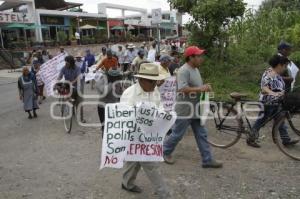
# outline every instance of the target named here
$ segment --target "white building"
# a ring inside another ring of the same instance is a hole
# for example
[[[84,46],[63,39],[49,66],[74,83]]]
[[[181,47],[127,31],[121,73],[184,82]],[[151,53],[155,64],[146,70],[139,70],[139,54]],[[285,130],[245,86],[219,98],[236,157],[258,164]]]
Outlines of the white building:
[[[4,38],[12,34],[17,34],[18,38],[24,34],[21,30],[17,31],[8,29],[9,30],[5,30],[9,24],[27,24],[36,25],[37,28],[34,30],[27,30],[26,32],[29,36],[29,39],[33,32],[35,32],[34,37],[36,41],[41,42],[45,40],[56,40],[58,31],[65,31],[69,37],[78,27],[86,24],[90,24],[95,26],[99,26],[106,27],[107,19],[106,15],[103,13],[96,13],[94,14],[82,12],[81,8],[82,4],[65,2],[64,0],[49,1],[43,0],[5,0],[0,6],[0,26],[3,31]]]
[[[108,8],[121,10],[122,15],[115,20],[123,21],[118,24],[123,25],[126,29],[131,31],[135,35],[143,34],[147,36],[155,37],[157,33],[157,25],[152,23],[152,14],[147,12],[147,9],[138,8],[134,7],[107,3],[98,4],[98,9],[99,13],[107,14],[107,10]],[[182,14],[174,10],[171,11],[162,11],[162,20],[159,26],[160,28],[161,37],[164,38],[173,37],[177,37],[182,35]],[[139,13],[134,15],[126,16],[124,11],[133,11]],[[114,23],[110,24],[110,19],[108,19],[108,23],[112,28]]]

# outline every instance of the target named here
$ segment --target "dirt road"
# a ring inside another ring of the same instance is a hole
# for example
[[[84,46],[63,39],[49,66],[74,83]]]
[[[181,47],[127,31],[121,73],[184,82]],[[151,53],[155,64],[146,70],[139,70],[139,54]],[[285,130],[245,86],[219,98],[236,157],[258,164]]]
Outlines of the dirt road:
[[[120,190],[122,170],[106,169],[99,171],[101,142],[100,131],[96,128],[91,128],[75,126],[73,132],[69,135],[64,132],[62,121],[52,120],[49,114],[51,99],[49,99],[42,105],[37,119],[28,120],[17,97],[16,84],[5,84],[9,79],[2,79],[0,89],[0,199],[7,199],[114,199],[134,199],[145,198],[149,199],[156,198],[152,187],[142,171],[138,177],[137,184],[143,188],[143,194],[135,195]],[[266,141],[261,149],[250,148],[242,141],[234,147],[225,150],[213,149],[216,159],[224,161],[224,168],[218,170],[202,169],[200,164],[201,160],[192,134],[187,134],[176,150],[175,156],[177,163],[171,166],[161,163],[161,167],[169,185],[173,191],[175,199],[224,199],[229,198],[256,199],[299,198],[300,194],[300,162],[293,161],[281,154],[274,144]],[[88,121],[97,120],[95,106],[86,107],[86,113]],[[269,138],[269,129],[267,126],[263,131]]]

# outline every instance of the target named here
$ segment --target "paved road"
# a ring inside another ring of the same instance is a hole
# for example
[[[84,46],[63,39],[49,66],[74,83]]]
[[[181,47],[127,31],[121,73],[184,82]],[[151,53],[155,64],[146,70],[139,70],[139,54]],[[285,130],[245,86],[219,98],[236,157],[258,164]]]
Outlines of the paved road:
[[[103,199],[156,198],[150,183],[142,171],[138,177],[137,182],[144,190],[144,194],[138,195],[129,194],[120,189],[122,170],[106,169],[99,171],[100,151],[101,147],[100,140],[100,131],[96,128],[87,128],[75,126],[75,130],[70,135],[64,134],[62,122],[50,119],[49,109],[52,99],[47,99],[38,112],[39,118],[32,120],[28,120],[17,97],[16,84],[8,84],[14,82],[16,78],[0,78],[0,184],[0,199],[7,199],[30,199]],[[174,192],[174,199],[199,199],[234,198],[256,199],[299,198],[300,192],[300,163],[289,159],[281,154],[272,143],[266,142],[261,149],[254,149],[247,147],[243,141],[228,150],[213,150],[216,158],[224,161],[225,167],[219,170],[205,170],[200,167],[200,159],[193,136],[189,133],[177,148],[175,155],[177,161],[175,165],[171,166],[162,163],[162,169],[168,183]],[[95,107],[91,106],[86,108],[87,119],[91,121],[96,119]],[[267,137],[268,127],[264,131]]]

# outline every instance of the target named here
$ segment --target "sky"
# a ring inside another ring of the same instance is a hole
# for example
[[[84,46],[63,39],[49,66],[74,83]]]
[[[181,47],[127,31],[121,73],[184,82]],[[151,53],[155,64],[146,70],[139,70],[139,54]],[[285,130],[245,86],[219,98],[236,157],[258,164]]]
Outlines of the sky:
[[[162,8],[162,10],[169,10],[170,8],[169,4],[168,4],[167,0],[66,0],[66,1],[82,3],[84,4],[83,9],[91,13],[96,13],[98,12],[98,8],[97,4],[100,3],[110,3],[124,5],[137,7],[142,8],[147,8],[150,13],[151,9],[158,8]],[[248,6],[252,8],[257,9],[263,0],[244,0],[248,5]],[[117,10],[109,9],[108,8],[107,13],[109,17],[117,17],[121,16],[121,11]],[[189,20],[190,16],[188,14],[183,17],[183,23],[185,23]],[[125,15],[135,14],[131,12],[130,12],[126,12]]]

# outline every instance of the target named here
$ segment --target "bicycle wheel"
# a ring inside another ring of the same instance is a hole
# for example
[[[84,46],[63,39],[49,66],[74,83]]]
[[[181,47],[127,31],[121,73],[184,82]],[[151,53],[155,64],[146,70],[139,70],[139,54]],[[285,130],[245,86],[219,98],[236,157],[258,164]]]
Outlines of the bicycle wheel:
[[[222,103],[217,103],[219,104],[211,105],[211,111],[214,115],[214,120],[210,120],[210,126],[214,126],[213,127],[209,129],[208,137],[208,141],[212,146],[220,148],[228,148],[232,146],[238,142],[241,137],[242,133],[242,128],[243,124],[242,120],[238,118],[238,115],[236,110],[232,108],[231,109],[231,105]],[[222,120],[225,118],[224,122]]]
[[[72,128],[73,114],[72,108],[73,110],[73,108],[65,104],[62,104],[61,111],[64,123],[64,125],[66,133],[70,133]]]
[[[300,136],[300,113],[291,113],[289,112],[287,116],[287,120],[289,125],[294,132],[298,135]]]
[[[280,134],[280,130],[282,127],[283,122],[288,128],[288,134],[291,139],[296,140],[300,138],[299,134],[298,133],[300,132],[295,131],[291,126],[289,120],[289,115],[288,113],[281,116],[275,121],[272,134],[274,143],[277,145],[281,152],[282,152],[289,157],[296,160],[300,161],[300,145],[299,143],[291,146],[285,146],[282,142],[281,136]],[[299,117],[300,116],[299,114],[295,115],[295,116]]]

